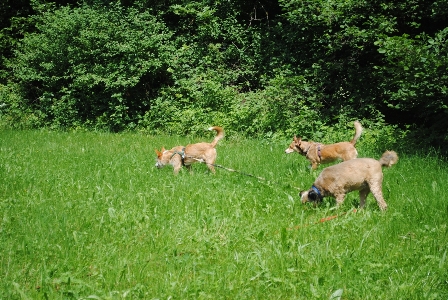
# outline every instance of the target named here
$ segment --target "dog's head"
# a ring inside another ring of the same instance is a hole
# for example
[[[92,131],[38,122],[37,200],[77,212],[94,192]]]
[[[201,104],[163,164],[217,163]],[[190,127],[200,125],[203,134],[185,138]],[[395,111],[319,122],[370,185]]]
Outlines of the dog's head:
[[[157,161],[155,165],[157,168],[161,168],[165,166],[165,165],[169,163],[169,158],[167,152],[163,146],[160,152],[157,148],[155,151],[157,155]]]
[[[284,152],[288,154],[294,152],[299,152],[297,153],[303,154],[302,146],[302,142],[301,137],[298,137],[294,136],[293,140],[289,146]]]
[[[300,192],[301,201],[302,203],[311,202],[319,203],[322,202],[323,196],[319,190],[313,185],[309,190]]]

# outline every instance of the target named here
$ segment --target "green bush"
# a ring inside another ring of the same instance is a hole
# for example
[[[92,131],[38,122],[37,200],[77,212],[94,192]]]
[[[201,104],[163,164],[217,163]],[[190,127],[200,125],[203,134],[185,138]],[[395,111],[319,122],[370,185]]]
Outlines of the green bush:
[[[447,72],[448,60],[448,27],[436,33],[433,37],[426,34],[419,35],[414,38],[407,35],[381,38],[377,43],[379,52],[383,54],[387,63],[377,67],[378,71],[386,79],[381,83],[381,88],[387,96],[386,105],[394,112],[406,112],[416,121],[430,128],[433,135],[430,139],[444,141],[448,140],[448,123],[447,119],[448,109],[447,101],[448,89],[448,76]]]
[[[170,42],[171,33],[156,18],[145,12],[140,12],[135,9],[123,9],[118,5],[103,8],[93,7],[70,8],[66,7],[44,13],[36,17],[37,31],[26,36],[22,41],[11,64],[19,85],[24,89],[27,106],[41,115],[45,124],[63,127],[88,122],[98,123],[114,130],[123,129],[128,123],[137,122],[138,116],[151,107],[150,99],[167,77],[167,63],[171,57],[172,49]]]
[[[37,128],[43,126],[42,121],[43,117],[37,112],[28,107],[17,85],[9,84],[11,85],[0,85],[0,126],[5,128],[24,129]]]
[[[139,122],[139,126],[144,129],[153,132],[167,132],[179,134],[203,132],[205,126],[219,125],[227,127],[231,120],[232,114],[231,110],[234,102],[237,98],[237,92],[230,87],[224,87],[217,79],[209,78],[204,74],[200,74],[199,76],[178,81],[180,86],[167,87],[162,90],[159,97],[154,100],[151,108]]]

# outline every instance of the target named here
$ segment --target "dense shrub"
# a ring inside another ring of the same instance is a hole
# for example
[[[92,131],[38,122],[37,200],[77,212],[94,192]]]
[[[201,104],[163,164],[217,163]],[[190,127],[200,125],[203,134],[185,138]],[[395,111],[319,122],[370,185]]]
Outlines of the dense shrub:
[[[45,124],[56,126],[71,126],[84,123],[90,123],[117,130],[137,121],[139,114],[150,108],[150,99],[166,81],[167,61],[171,58],[172,48],[170,42],[171,33],[156,18],[146,13],[141,13],[134,9],[123,9],[119,5],[105,8],[91,7],[74,8],[64,7],[53,12],[48,12],[36,17],[37,31],[26,36],[16,52],[16,58],[11,64],[15,74],[15,78],[22,87],[28,106],[43,116]]]
[[[448,26],[431,37],[426,34],[419,35],[414,38],[407,35],[391,37],[385,37],[377,42],[380,51],[384,56],[387,63],[377,67],[378,71],[384,79],[380,86],[386,96],[384,103],[392,111],[405,113],[419,123],[430,128],[435,135],[443,135],[433,137],[440,140],[448,140],[448,104],[447,100],[448,92]]]
[[[42,121],[42,117],[39,113],[28,106],[21,94],[20,89],[17,85],[10,84],[10,85],[0,85],[0,126],[18,129],[22,129],[37,128],[43,126]]]
[[[376,117],[378,111],[384,116],[386,121],[406,127],[406,125],[417,124],[416,128],[425,129],[420,134],[431,135],[427,142],[436,142],[440,147],[448,137],[447,108],[446,110],[448,77],[446,75],[448,69],[446,36],[447,26],[443,21],[448,15],[446,5],[439,1],[387,1],[377,2],[355,1],[316,1],[280,0],[280,4],[283,9],[286,22],[280,26],[287,34],[283,48],[277,48],[276,56],[281,56],[282,60],[298,67],[297,72],[304,75],[316,90],[322,90],[325,97],[322,113],[330,118],[343,112],[368,118],[372,115]]]

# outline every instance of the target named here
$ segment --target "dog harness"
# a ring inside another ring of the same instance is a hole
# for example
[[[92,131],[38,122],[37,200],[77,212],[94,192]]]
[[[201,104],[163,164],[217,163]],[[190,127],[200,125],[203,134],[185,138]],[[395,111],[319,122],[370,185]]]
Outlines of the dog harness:
[[[317,145],[317,154],[319,158],[319,160],[322,160],[321,155],[321,145],[320,143],[316,143]],[[305,151],[302,151],[305,153],[306,157],[308,157],[308,153],[311,147],[310,145]],[[297,145],[296,147],[300,149]]]
[[[185,165],[184,161],[185,155],[185,146],[184,148],[183,146],[182,151],[178,152],[180,151],[175,151],[171,157],[170,160],[177,154],[181,156],[182,165]]]
[[[321,159],[321,145],[319,142],[317,145],[317,154],[319,158],[320,161]]]

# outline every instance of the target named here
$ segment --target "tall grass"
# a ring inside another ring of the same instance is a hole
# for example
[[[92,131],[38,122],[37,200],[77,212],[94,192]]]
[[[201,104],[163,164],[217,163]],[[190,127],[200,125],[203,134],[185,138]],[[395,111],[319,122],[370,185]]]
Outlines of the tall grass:
[[[335,209],[333,199],[326,199],[320,207],[300,204],[297,188],[308,188],[322,169],[312,172],[307,169],[308,162],[299,155],[282,153],[289,143],[231,139],[222,140],[218,147],[218,164],[265,178],[263,180],[218,168],[215,175],[210,174],[205,165],[195,164],[191,175],[185,170],[173,177],[172,168],[156,169],[154,148],[167,147],[212,139],[212,134],[203,138],[189,137],[147,136],[139,134],[61,133],[38,131],[1,131],[0,139],[0,299],[137,299],[348,299],[448,299],[448,216],[448,166],[434,153],[415,155],[400,154],[398,165],[384,171],[384,193],[389,209],[383,214],[370,194],[364,210],[354,211],[358,204],[358,193],[350,193],[341,208]],[[381,157],[361,143],[357,146],[361,156]]]

